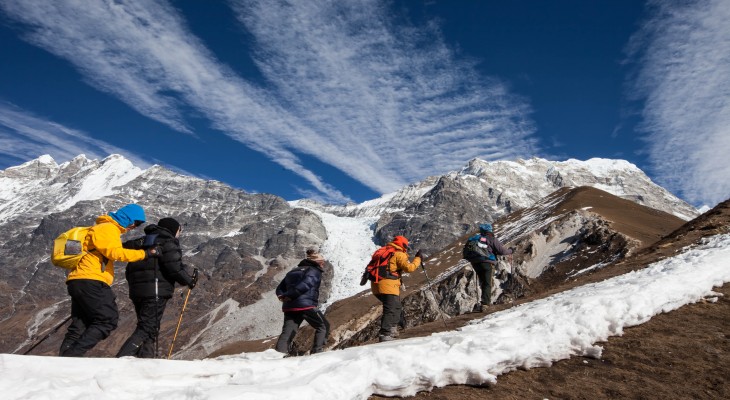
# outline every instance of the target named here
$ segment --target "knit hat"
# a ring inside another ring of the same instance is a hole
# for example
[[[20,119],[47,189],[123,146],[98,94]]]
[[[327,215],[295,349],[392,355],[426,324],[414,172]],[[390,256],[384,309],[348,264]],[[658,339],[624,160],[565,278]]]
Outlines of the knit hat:
[[[157,223],[158,226],[167,230],[173,235],[176,235],[180,227],[180,223],[179,222],[172,218],[167,217],[159,220],[158,225]]]
[[[317,262],[321,264],[322,264],[326,261],[325,260],[319,253],[316,249],[308,249],[306,252],[306,259]]]
[[[394,244],[404,249],[408,249],[409,245],[409,242],[407,238],[399,235],[400,236],[395,236],[392,242]]]
[[[479,227],[480,233],[484,234],[493,232],[493,228],[491,224],[487,223],[479,225]]]
[[[139,223],[143,223],[146,221],[146,217],[144,211],[142,207],[136,204],[127,204],[115,212],[109,212],[108,215],[117,222],[121,226],[125,228],[133,224],[137,221],[142,221]]]

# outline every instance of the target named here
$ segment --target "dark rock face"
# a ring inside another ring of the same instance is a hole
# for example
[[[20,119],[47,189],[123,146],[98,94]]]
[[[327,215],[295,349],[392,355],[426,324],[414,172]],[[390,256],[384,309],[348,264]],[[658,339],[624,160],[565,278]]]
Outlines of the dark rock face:
[[[404,211],[388,215],[379,220],[376,229],[376,238],[382,244],[386,243],[396,235],[403,235],[410,239],[412,249],[420,249],[429,254],[433,254],[455,239],[477,229],[478,225],[486,221],[491,221],[506,213],[509,200],[501,192],[495,196],[496,191],[492,188],[483,188],[484,190],[474,190],[473,183],[451,176],[444,176],[439,179],[435,186],[414,204],[407,207]],[[492,193],[492,197],[481,197],[484,192]]]

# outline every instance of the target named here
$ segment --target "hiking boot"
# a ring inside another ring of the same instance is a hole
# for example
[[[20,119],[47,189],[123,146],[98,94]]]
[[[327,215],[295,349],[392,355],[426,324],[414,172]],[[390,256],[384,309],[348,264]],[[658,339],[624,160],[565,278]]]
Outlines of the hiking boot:
[[[480,312],[482,312],[483,313],[488,311],[490,305],[488,304],[480,304]]]
[[[395,338],[389,335],[379,335],[379,342],[383,342],[395,340]]]

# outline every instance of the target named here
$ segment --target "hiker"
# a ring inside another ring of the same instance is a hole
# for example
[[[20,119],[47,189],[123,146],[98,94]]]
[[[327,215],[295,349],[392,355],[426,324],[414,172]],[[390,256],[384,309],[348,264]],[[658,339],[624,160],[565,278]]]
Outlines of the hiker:
[[[376,279],[371,281],[371,291],[383,305],[383,313],[381,319],[381,325],[379,333],[379,342],[394,340],[398,335],[398,326],[402,316],[402,306],[400,298],[400,292],[401,282],[400,275],[404,272],[413,272],[421,265],[422,255],[420,249],[416,254],[412,262],[409,262],[409,258],[407,253],[409,241],[403,236],[395,236],[394,240],[374,253],[382,252],[385,248],[389,247],[393,249],[385,269],[385,274]]]
[[[276,289],[276,295],[282,303],[282,309],[284,313],[284,322],[282,330],[275,347],[276,351],[290,355],[293,340],[302,322],[306,320],[315,331],[314,340],[310,354],[322,352],[328,335],[330,326],[324,315],[318,308],[319,289],[325,260],[315,249],[308,249],[305,257],[295,268],[288,272]]]
[[[173,295],[176,282],[192,289],[197,285],[197,269],[194,269],[192,276],[187,273],[186,267],[182,262],[182,252],[178,238],[182,230],[180,223],[172,218],[161,218],[157,224],[151,224],[145,227],[144,231],[146,236],[123,243],[125,248],[140,249],[158,246],[161,251],[160,257],[156,259],[150,259],[129,263],[126,268],[125,276],[129,286],[129,296],[134,306],[137,319],[137,325],[135,330],[122,346],[116,356],[118,357],[131,356],[142,358],[155,358],[157,354],[157,343],[160,324],[167,302]]]
[[[143,208],[136,204],[128,204],[116,211],[98,217],[83,241],[82,249],[86,252],[77,265],[69,274],[66,281],[68,293],[71,297],[71,321],[59,351],[61,356],[81,357],[100,341],[106,338],[117,326],[119,316],[114,293],[111,288],[114,277],[114,261],[127,262],[139,261],[151,257],[156,257],[159,253],[156,248],[141,250],[123,249],[120,235],[137,227],[145,222],[145,214]]]
[[[492,284],[495,266],[497,262],[496,255],[510,255],[514,252],[512,248],[505,248],[501,242],[494,236],[492,224],[487,223],[479,225],[479,233],[473,236],[468,239],[464,249],[464,258],[470,262],[477,276],[481,292],[479,311],[485,312],[491,303]]]

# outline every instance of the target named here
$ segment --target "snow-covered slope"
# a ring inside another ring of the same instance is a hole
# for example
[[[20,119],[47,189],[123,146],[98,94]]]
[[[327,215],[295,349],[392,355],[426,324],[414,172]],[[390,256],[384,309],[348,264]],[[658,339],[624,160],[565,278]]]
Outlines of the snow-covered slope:
[[[713,287],[730,281],[730,236],[717,235],[699,246],[640,270],[598,283],[583,286],[475,320],[466,327],[433,335],[322,353],[311,356],[288,358],[272,350],[200,361],[179,361],[132,359],[85,359],[0,355],[0,390],[6,399],[52,398],[58,400],[81,398],[110,399],[167,398],[209,399],[364,399],[371,395],[406,396],[451,384],[479,385],[496,382],[499,376],[514,370],[551,366],[553,362],[577,355],[600,359],[606,338],[622,334],[625,328],[645,323],[654,316],[700,300],[718,301]]]

